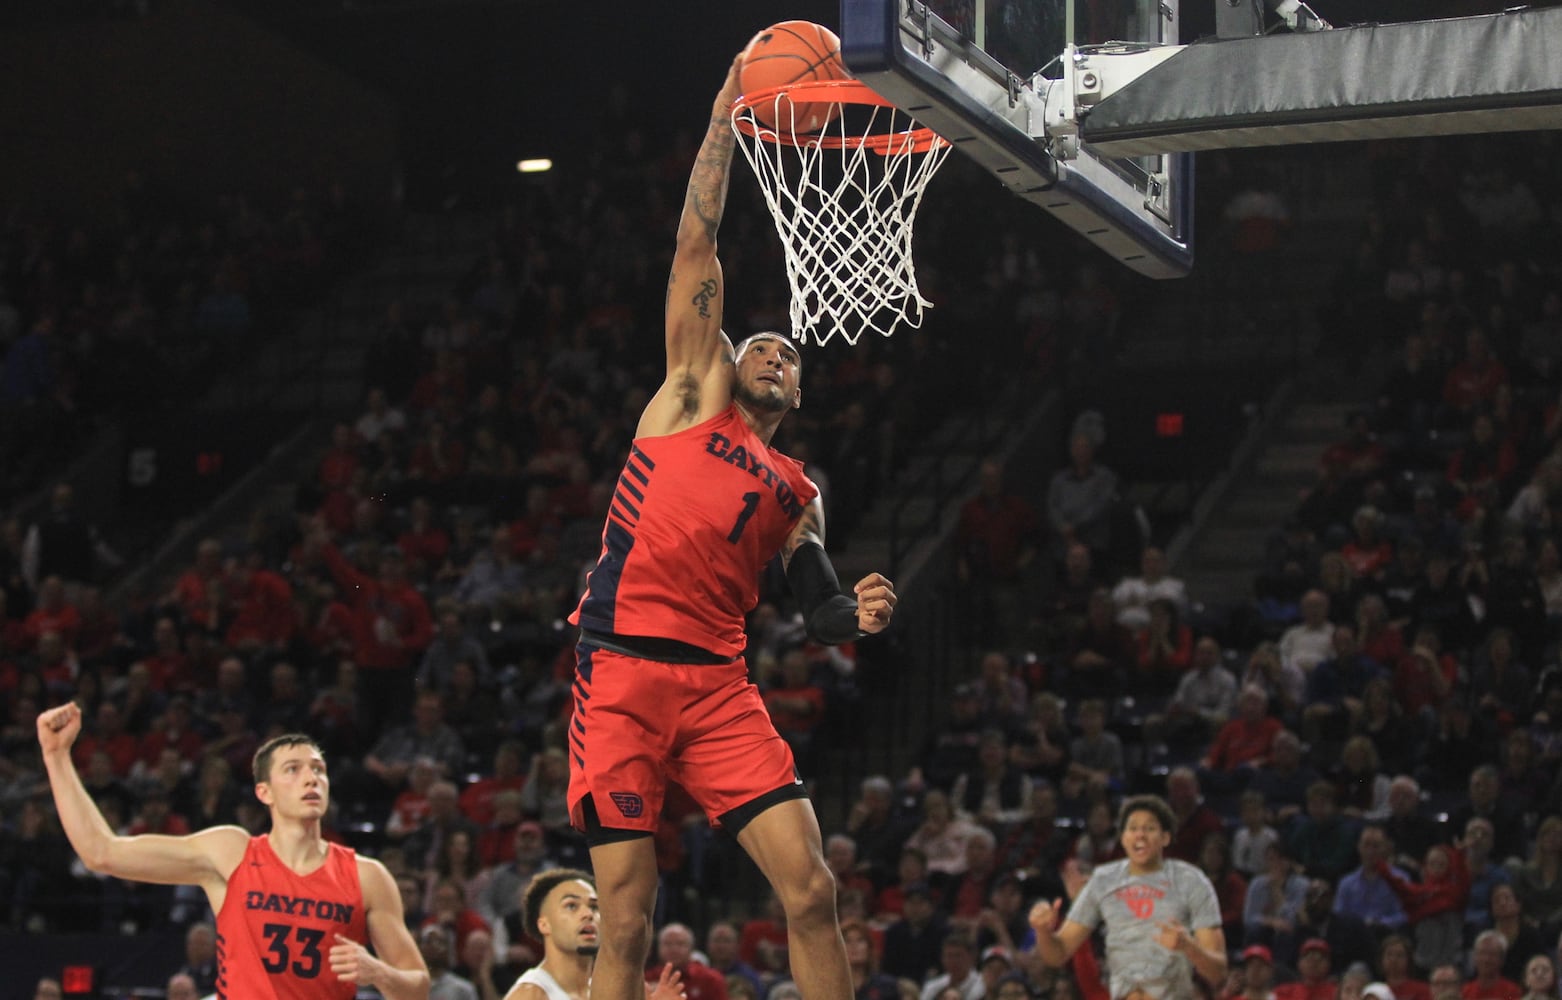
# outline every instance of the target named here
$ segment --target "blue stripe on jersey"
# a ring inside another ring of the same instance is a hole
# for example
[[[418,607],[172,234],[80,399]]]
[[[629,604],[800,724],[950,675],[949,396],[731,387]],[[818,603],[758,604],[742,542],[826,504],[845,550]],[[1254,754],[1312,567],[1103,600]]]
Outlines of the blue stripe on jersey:
[[[577,693],[582,699],[589,700],[590,696],[586,691],[584,685],[590,683],[593,667],[593,656],[595,649],[591,647],[577,647],[578,651],[577,664],[577,677],[573,685]]]
[[[615,503],[623,507],[628,514],[628,516],[622,519],[634,522],[638,522],[640,515],[639,509],[628,501],[621,491],[614,494],[614,499]]]
[[[626,469],[634,474],[645,484],[649,481],[648,472],[654,471],[655,463],[642,451],[637,446],[631,445],[631,453],[630,458],[626,465]],[[639,464],[644,466],[644,472],[640,471]]]
[[[630,494],[638,502],[644,502],[644,493],[632,483],[626,475],[621,475],[619,482],[620,486]]]
[[[616,598],[622,572],[636,538],[622,523],[611,517],[606,522],[604,533],[604,552],[589,577],[589,592],[580,609],[580,620],[583,627],[606,632],[613,632],[616,618]],[[589,659],[583,657],[581,667],[582,674],[589,683]]]

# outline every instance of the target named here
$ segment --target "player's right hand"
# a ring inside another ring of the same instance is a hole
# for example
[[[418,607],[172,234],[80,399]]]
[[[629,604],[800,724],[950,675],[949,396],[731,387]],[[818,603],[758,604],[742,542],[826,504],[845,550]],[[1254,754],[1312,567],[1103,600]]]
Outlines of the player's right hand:
[[[714,103],[713,112],[713,120],[725,124],[730,116],[732,104],[741,93],[740,75],[744,52],[739,52],[734,58],[729,68],[728,74]]]
[[[82,723],[80,706],[73,702],[69,702],[64,705],[51,709],[40,714],[37,720],[38,739],[44,755],[69,751],[80,732]]]
[[[1028,918],[1029,925],[1034,929],[1039,936],[1045,935],[1049,937],[1054,934],[1058,915],[1062,908],[1062,900],[1058,899],[1050,903],[1044,900],[1038,900],[1031,909]]]

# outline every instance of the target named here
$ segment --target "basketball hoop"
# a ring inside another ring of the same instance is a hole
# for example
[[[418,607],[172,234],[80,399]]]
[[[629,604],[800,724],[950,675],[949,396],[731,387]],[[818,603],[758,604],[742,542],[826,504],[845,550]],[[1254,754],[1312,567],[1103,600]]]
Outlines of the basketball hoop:
[[[926,186],[949,152],[950,144],[856,80],[795,83],[740,96],[733,104],[732,121],[738,140],[758,179],[782,242],[791,291],[790,318],[793,338],[823,344],[837,332],[851,344],[868,328],[888,337],[901,322],[918,328],[930,303],[919,292],[912,263],[912,228]],[[794,121],[816,119],[827,104],[826,124],[817,132],[796,133],[790,126]]]

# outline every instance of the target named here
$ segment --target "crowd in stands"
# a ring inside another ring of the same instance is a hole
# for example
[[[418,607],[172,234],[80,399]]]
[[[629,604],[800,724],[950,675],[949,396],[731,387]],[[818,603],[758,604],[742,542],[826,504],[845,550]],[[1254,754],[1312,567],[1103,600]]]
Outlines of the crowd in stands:
[[[995,461],[960,516],[958,574],[988,640],[954,690],[947,716],[900,774],[871,777],[825,843],[860,999],[972,1000],[1101,995],[1090,963],[1045,970],[1029,944],[1028,902],[1066,894],[1065,869],[1118,858],[1115,804],[1134,791],[1164,794],[1179,823],[1168,854],[1201,866],[1216,887],[1234,974],[1210,995],[1353,1000],[1384,984],[1397,999],[1553,996],[1562,904],[1562,673],[1556,666],[1562,584],[1553,514],[1561,508],[1562,276],[1532,237],[1557,223],[1525,141],[1480,137],[1490,151],[1458,158],[1427,142],[1374,149],[1382,183],[1359,248],[1332,289],[1326,324],[1397,358],[1380,396],[1363,404],[1255,570],[1255,600],[1240,609],[1210,609],[1171,572],[1161,549],[1123,538],[1106,427],[1091,413],[1072,424],[1067,463],[1036,498],[1010,493]],[[662,380],[661,285],[689,150],[680,145],[615,177],[526,191],[499,219],[488,255],[432,312],[390,302],[370,353],[363,411],[336,425],[289,512],[255,518],[241,547],[211,539],[156,601],[111,611],[64,572],[22,577],[20,539],[10,545],[0,664],[1,923],[33,931],[202,925],[200,894],[96,879],[73,859],[39,787],[34,719],[40,708],[74,696],[89,713],[76,753],[86,784],[117,830],[176,833],[229,822],[259,831],[265,816],[248,792],[250,754],[266,735],[300,729],[319,738],[332,771],[335,833],[390,866],[429,965],[496,997],[539,955],[520,927],[519,891],[538,869],[586,859],[566,812],[563,739],[573,658],[566,618],[597,553],[604,504],[648,391]],[[809,360],[807,405],[776,445],[805,458],[845,531],[887,487],[960,365],[928,368],[926,335]],[[658,959],[714,970],[685,976],[694,1000],[795,997],[779,905],[753,896],[693,803],[671,795],[656,842],[663,875]],[[774,578],[750,624],[750,658],[775,718],[807,773],[826,765],[864,698],[858,649],[805,643]],[[1007,337],[1022,326],[1029,359],[1065,357],[1110,325],[1112,292],[1093,279],[1058,288],[1037,259],[1009,244],[977,263]],[[736,192],[722,244],[731,295],[734,333],[785,322],[756,276],[771,268],[763,215]],[[965,281],[957,260],[929,279],[936,293]],[[163,311],[203,289],[187,275]]]
[[[197,206],[134,171],[119,190],[115,210],[87,222],[24,205],[0,206],[0,502],[8,506],[42,481],[80,447],[87,433],[106,419],[151,408],[187,405],[205,392],[220,365],[253,349],[253,343],[273,332],[276,311],[313,302],[352,263],[363,257],[369,222],[339,184],[323,191],[297,190],[276,205],[234,195]]]

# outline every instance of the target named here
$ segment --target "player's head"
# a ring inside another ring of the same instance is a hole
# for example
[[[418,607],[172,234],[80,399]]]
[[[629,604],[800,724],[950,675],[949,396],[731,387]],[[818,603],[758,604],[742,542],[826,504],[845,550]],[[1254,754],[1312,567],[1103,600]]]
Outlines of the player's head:
[[[597,950],[598,900],[593,878],[589,873],[576,869],[554,868],[538,873],[528,885],[523,895],[523,929],[534,938],[544,940],[568,954],[595,955]]]
[[[252,758],[252,773],[256,783],[269,781],[271,768],[280,750],[295,747],[305,747],[323,760],[323,753],[317,743],[309,736],[298,733],[290,733],[276,736],[267,740],[258,747]]]
[[[177,973],[168,980],[165,991],[166,1000],[198,1000],[200,994],[193,978],[185,973]]]
[[[280,735],[266,741],[256,750],[252,762],[252,770],[258,799],[274,810],[298,805],[317,816],[323,815],[328,803],[329,780],[322,751],[316,742],[307,735],[293,733]]]
[[[734,397],[745,406],[757,412],[781,414],[800,405],[801,356],[794,345],[782,334],[762,331],[745,338],[735,349]]]
[[[1119,839],[1130,862],[1139,865],[1158,863],[1176,828],[1175,816],[1166,801],[1158,796],[1142,795],[1126,799],[1120,810],[1118,823]]]

